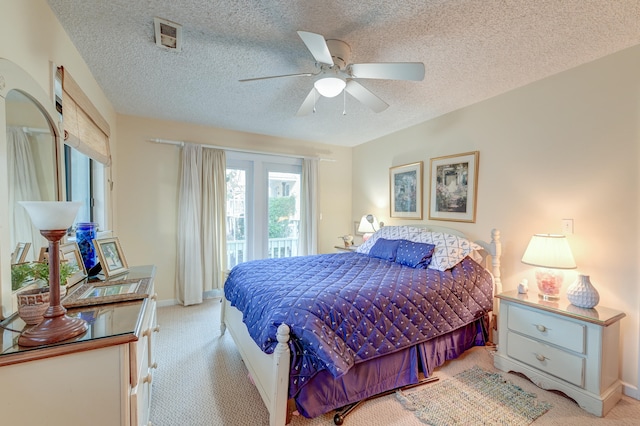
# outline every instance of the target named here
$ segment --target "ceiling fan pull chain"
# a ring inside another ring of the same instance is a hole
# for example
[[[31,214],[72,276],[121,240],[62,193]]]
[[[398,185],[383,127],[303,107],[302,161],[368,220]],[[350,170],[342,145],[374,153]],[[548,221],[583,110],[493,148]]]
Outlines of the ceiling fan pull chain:
[[[345,116],[346,114],[346,92],[347,91],[343,90],[343,111],[342,115]]]
[[[313,113],[316,113],[316,104],[317,100],[316,93],[314,90],[314,98],[313,109]]]

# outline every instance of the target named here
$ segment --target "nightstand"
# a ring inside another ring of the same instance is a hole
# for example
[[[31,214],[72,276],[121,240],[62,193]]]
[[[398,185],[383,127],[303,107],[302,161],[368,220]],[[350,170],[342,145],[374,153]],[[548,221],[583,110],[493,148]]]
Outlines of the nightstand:
[[[515,290],[496,295],[500,304],[498,350],[494,358],[494,366],[503,371],[514,371],[524,374],[539,387],[561,391],[573,399],[585,410],[597,416],[603,416],[621,399],[622,387],[619,377],[619,348],[620,320],[626,315],[622,312],[600,306],[590,309],[576,307],[563,298],[557,301],[542,300],[536,293],[518,294]]]
[[[353,252],[359,247],[355,245],[353,245],[347,247],[343,245],[342,246],[338,245],[334,246],[338,253]]]

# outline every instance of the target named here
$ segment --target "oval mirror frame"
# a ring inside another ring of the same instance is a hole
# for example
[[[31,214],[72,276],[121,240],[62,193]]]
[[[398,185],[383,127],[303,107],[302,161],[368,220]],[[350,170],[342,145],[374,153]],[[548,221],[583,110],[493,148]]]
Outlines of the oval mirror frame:
[[[62,148],[60,141],[60,132],[57,119],[58,115],[52,100],[41,86],[23,69],[8,59],[0,58],[0,222],[0,298],[1,308],[0,317],[5,318],[13,314],[11,284],[11,252],[9,232],[9,189],[7,147],[7,138],[6,99],[9,92],[13,90],[17,90],[30,99],[45,117],[54,140],[56,157],[55,178],[56,195],[58,200],[62,199],[62,189],[60,175],[62,168],[61,160]]]

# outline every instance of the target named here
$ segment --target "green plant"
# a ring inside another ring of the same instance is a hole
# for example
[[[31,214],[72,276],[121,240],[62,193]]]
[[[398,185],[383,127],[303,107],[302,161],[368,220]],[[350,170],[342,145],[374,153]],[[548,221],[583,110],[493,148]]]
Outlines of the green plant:
[[[31,267],[29,263],[11,264],[11,274],[12,292],[19,289],[32,279]]]
[[[12,290],[15,291],[22,287],[31,280],[41,280],[45,282],[48,287],[49,281],[49,266],[47,263],[39,262],[31,262],[12,265],[11,269],[12,277]],[[60,285],[66,285],[68,278],[78,271],[78,267],[64,262],[60,264]]]
[[[38,262],[34,262],[31,264],[32,274],[34,279],[39,279],[45,281],[48,286],[49,276],[49,267],[48,263]],[[60,265],[60,285],[66,285],[67,279],[76,272],[78,271],[78,267],[70,265],[69,263],[63,262]]]

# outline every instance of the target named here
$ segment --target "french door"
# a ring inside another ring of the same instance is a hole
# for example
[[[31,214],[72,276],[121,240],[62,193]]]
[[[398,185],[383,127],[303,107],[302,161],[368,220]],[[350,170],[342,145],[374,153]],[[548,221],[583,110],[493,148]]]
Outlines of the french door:
[[[248,260],[267,258],[296,256],[298,253],[300,217],[301,159],[263,155],[228,152],[226,172],[227,198],[226,202],[227,220],[227,264],[229,268]]]

